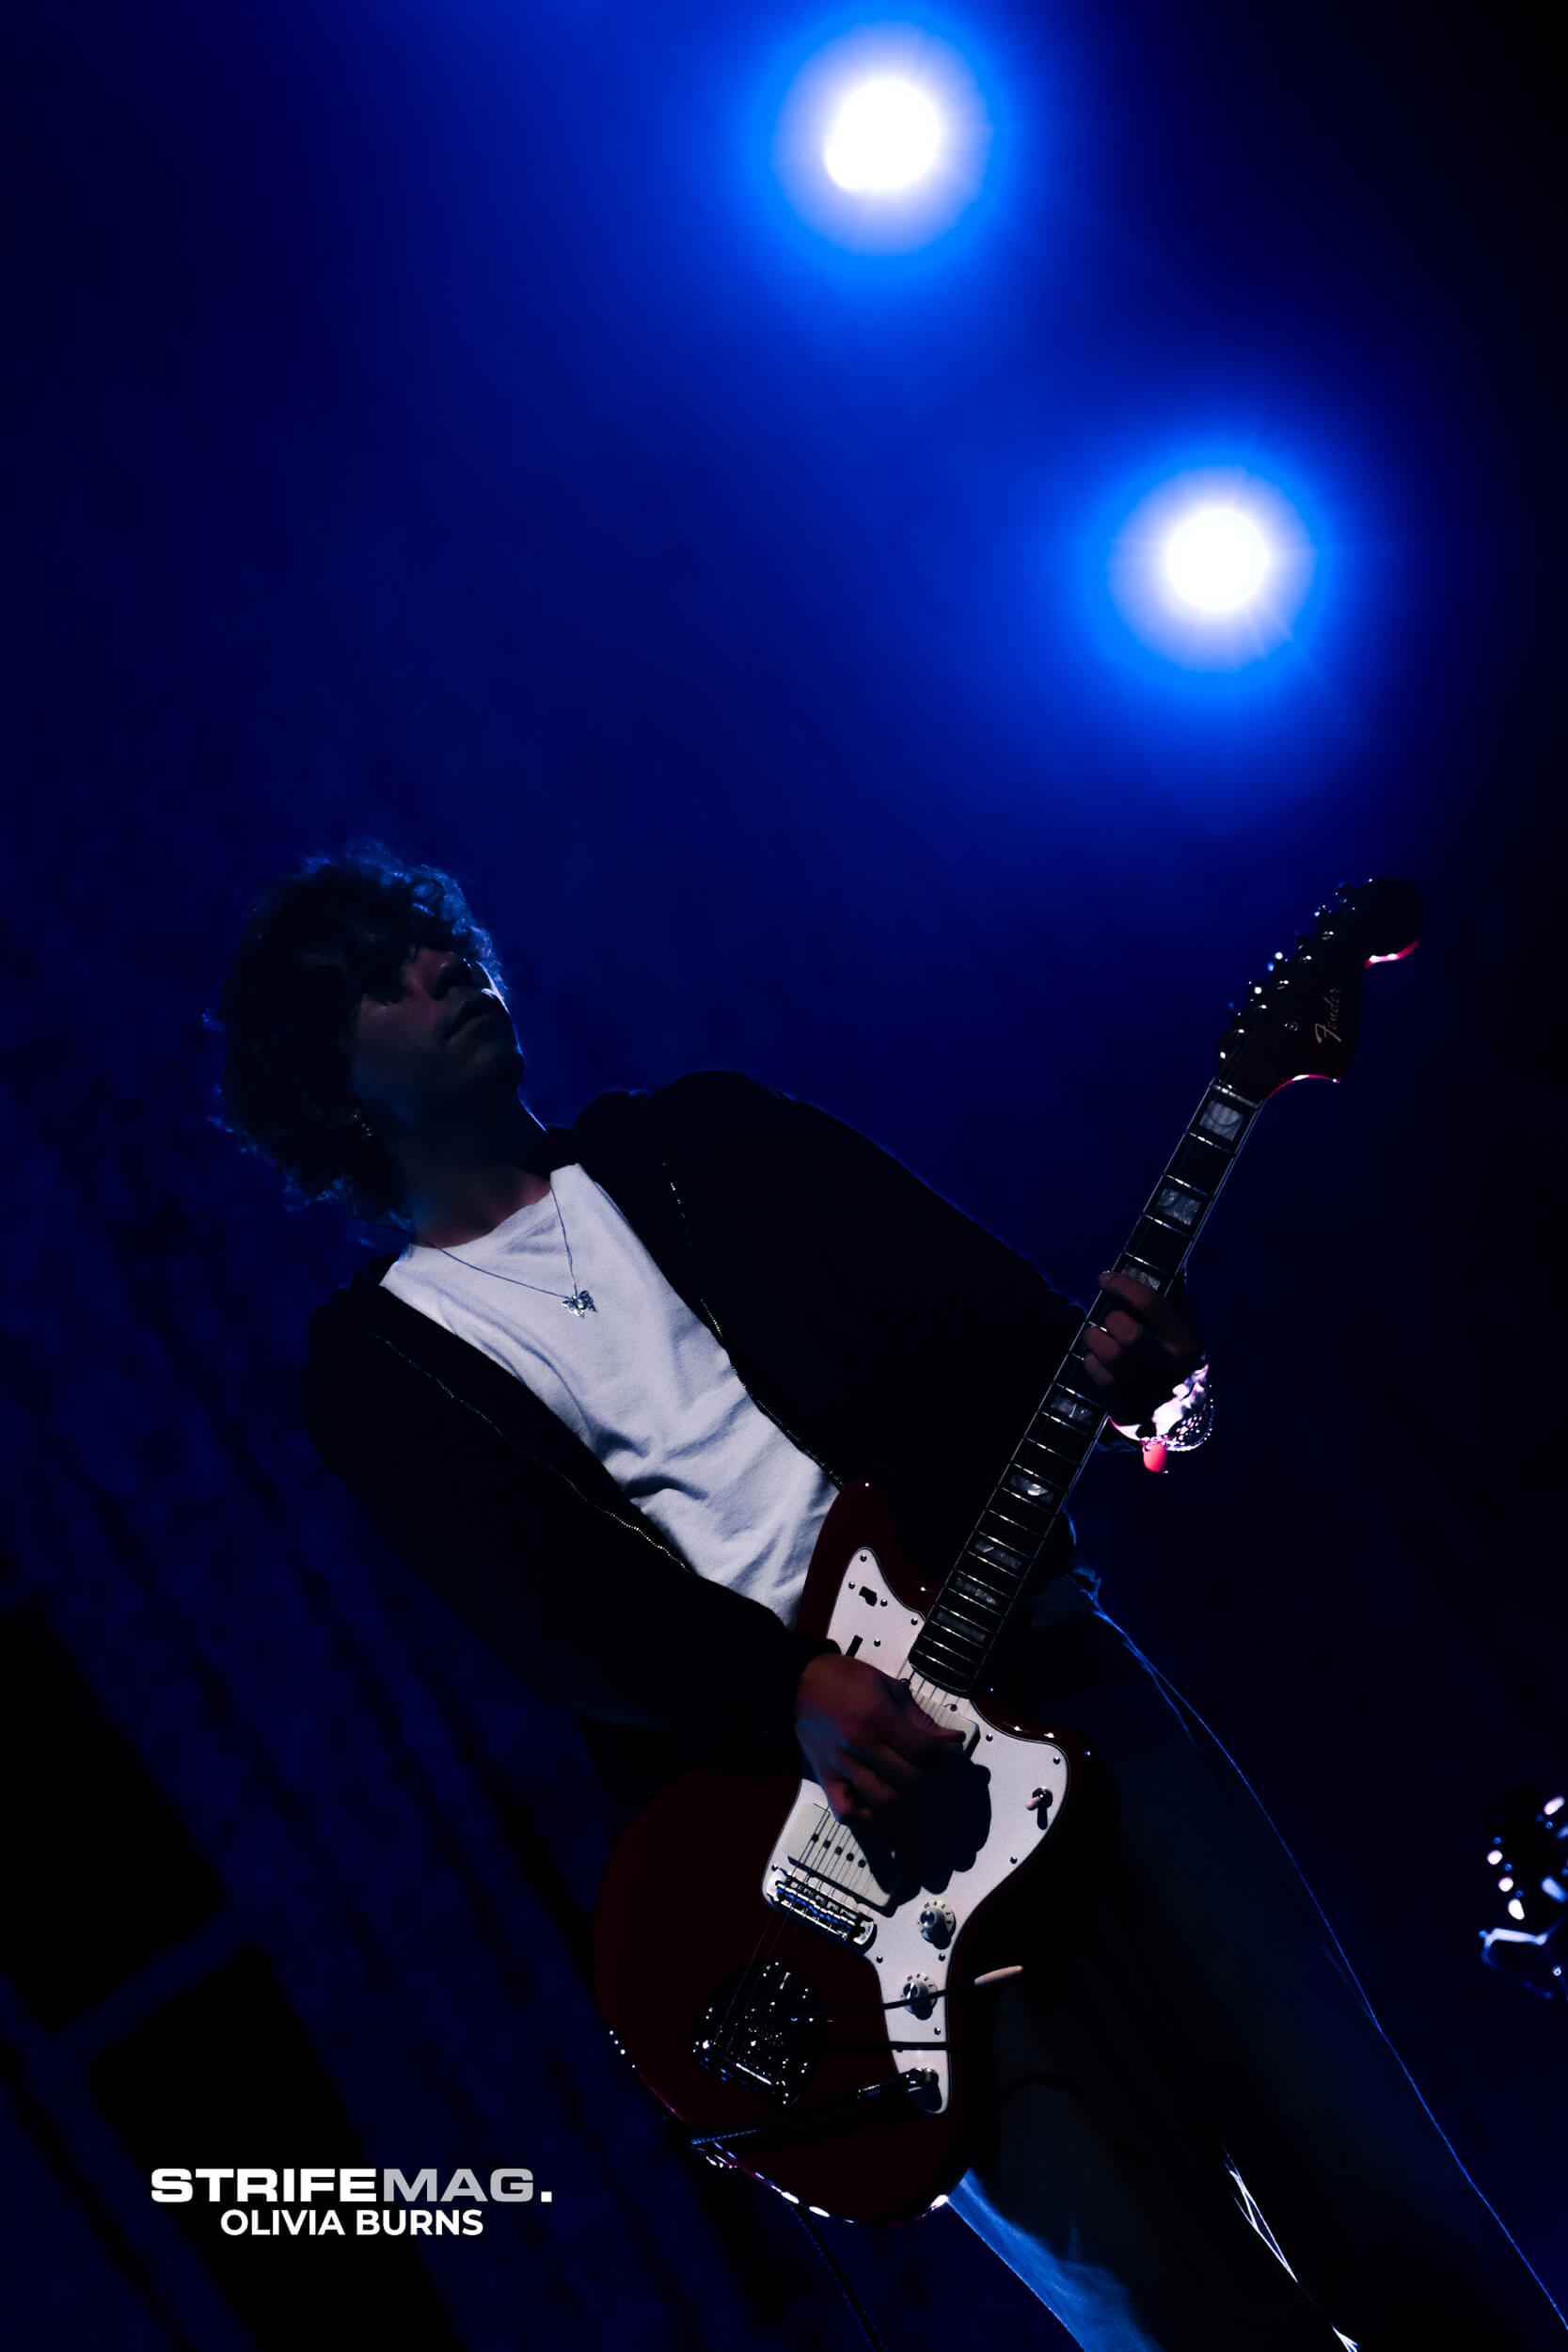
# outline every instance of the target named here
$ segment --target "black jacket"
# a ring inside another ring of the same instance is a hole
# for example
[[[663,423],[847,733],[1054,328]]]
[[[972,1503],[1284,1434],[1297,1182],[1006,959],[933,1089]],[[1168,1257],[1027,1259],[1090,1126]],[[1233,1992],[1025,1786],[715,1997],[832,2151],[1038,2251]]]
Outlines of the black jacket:
[[[940,1576],[961,1546],[1076,1327],[1079,1311],[1023,1260],[870,1142],[826,1114],[733,1073],[692,1074],[648,1094],[603,1094],[569,1130],[545,1129],[544,1166],[578,1162],[613,1199],[674,1289],[721,1342],[753,1400],[837,1482],[870,1475],[886,1490],[913,1565]],[[796,1764],[791,1702],[802,1665],[822,1645],[788,1629],[761,1603],[697,1576],[653,1523],[629,1504],[593,1454],[517,1378],[380,1286],[387,1258],[372,1262],[313,1316],[302,1394],[306,1425],[320,1454],[411,1566],[540,1694],[575,1711],[602,1776],[631,1803],[689,1763],[763,1772]],[[1065,1525],[1051,1570],[1071,1563]]]

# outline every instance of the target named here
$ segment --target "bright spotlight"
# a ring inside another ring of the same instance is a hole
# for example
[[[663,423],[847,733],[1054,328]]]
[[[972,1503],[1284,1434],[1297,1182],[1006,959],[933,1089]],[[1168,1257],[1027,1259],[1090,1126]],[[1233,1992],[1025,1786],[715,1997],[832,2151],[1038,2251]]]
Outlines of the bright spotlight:
[[[1114,602],[1129,626],[1149,647],[1191,669],[1233,670],[1266,656],[1290,640],[1312,581],[1317,555],[1299,515],[1271,483],[1242,469],[1211,467],[1176,475],[1144,496],[1127,516],[1111,549],[1107,579]]]
[[[850,193],[893,192],[907,188],[925,176],[936,161],[942,146],[942,121],[929,95],[911,82],[887,77],[865,83],[847,96],[832,122],[823,148],[824,167],[836,185]]]
[[[978,194],[987,167],[991,128],[974,73],[961,56],[916,25],[877,23],[860,27],[824,47],[798,72],[782,106],[774,136],[772,161],[789,199],[808,224],[835,242],[867,253],[916,250],[951,228]]]
[[[1267,550],[1262,535],[1247,516],[1233,509],[1204,507],[1192,515],[1174,531],[1166,546],[1166,572],[1177,594],[1205,612],[1232,612],[1246,602],[1261,584],[1267,566]]]

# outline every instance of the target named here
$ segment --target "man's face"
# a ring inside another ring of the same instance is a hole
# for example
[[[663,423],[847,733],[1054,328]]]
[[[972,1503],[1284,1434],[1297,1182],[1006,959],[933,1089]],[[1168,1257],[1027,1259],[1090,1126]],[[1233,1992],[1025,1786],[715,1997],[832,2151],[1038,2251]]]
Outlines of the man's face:
[[[402,993],[389,1000],[362,997],[347,1037],[351,1090],[377,1128],[394,1133],[414,1131],[483,1093],[517,1087],[524,1066],[510,1015],[496,982],[479,966],[450,947],[418,947],[402,969]]]

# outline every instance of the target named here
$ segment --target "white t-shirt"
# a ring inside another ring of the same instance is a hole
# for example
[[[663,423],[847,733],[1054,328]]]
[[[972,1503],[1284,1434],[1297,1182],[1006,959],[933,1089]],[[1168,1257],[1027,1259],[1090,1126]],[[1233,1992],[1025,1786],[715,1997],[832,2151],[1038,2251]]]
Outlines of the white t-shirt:
[[[569,1163],[552,1173],[554,1195],[515,1213],[484,1236],[451,1251],[410,1245],[382,1278],[386,1288],[520,1378],[594,1453],[630,1502],[652,1519],[701,1576],[746,1593],[792,1625],[817,1533],[837,1490],[831,1479],[754,1405],[720,1343],[673,1289],[615,1204],[579,1166]],[[575,1286],[592,1295],[594,1311],[574,1314],[563,1302]]]

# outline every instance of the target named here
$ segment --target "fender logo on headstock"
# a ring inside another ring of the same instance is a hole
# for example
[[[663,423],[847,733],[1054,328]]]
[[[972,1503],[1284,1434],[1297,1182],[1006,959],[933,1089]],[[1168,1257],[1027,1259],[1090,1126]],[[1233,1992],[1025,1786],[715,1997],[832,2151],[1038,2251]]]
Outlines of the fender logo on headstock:
[[[1323,1000],[1327,1010],[1327,1018],[1314,1024],[1314,1036],[1319,1045],[1330,1039],[1338,1043],[1342,1041],[1335,1025],[1339,1019],[1340,991],[1337,988],[1327,992]]]

